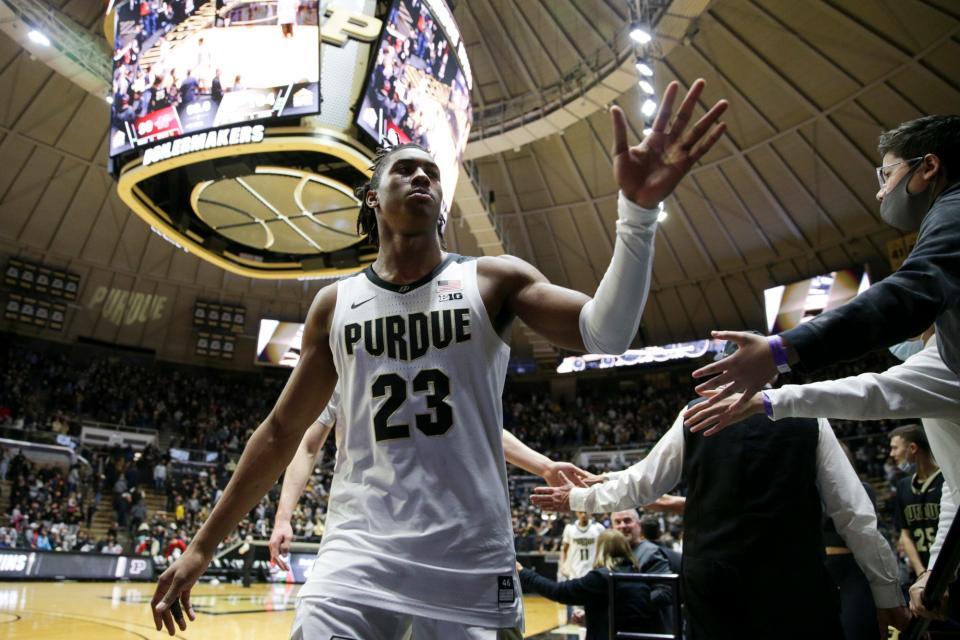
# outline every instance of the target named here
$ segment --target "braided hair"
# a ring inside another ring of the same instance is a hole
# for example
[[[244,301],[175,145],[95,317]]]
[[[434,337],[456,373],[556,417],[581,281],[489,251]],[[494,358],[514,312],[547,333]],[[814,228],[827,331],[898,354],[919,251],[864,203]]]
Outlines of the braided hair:
[[[357,231],[358,235],[366,234],[368,238],[375,246],[379,247],[379,236],[377,220],[375,210],[367,205],[366,198],[369,191],[376,190],[379,186],[383,170],[390,155],[398,151],[409,148],[418,149],[428,154],[428,150],[419,144],[410,142],[388,147],[379,147],[376,151],[371,167],[372,173],[371,179],[355,189],[355,195],[360,201],[360,207],[357,222]],[[443,230],[446,219],[441,211],[437,224],[437,231],[441,245],[446,250],[446,246],[443,237]]]

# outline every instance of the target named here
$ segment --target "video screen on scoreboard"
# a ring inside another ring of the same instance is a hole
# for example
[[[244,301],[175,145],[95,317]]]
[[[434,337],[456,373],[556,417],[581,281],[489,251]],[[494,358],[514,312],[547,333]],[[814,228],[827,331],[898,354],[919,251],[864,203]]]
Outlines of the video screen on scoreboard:
[[[463,43],[446,6],[439,0],[396,0],[389,12],[357,117],[357,126],[381,144],[392,145],[414,141],[429,150],[440,168],[444,201],[449,210],[473,118],[470,96],[472,81]]]
[[[113,53],[112,101],[109,152],[111,156],[152,143],[239,122],[317,113],[320,109],[319,79],[320,75],[318,10],[319,0],[269,0],[265,1],[193,0],[162,2],[154,0],[118,0],[115,4],[115,39]]]
[[[258,334],[255,364],[273,366],[294,367],[300,359],[304,323],[288,322],[270,319],[261,319]]]
[[[769,333],[777,333],[793,328],[823,312],[836,308],[851,300],[870,286],[869,276],[864,268],[852,268],[820,275],[790,284],[764,290],[765,306]]]

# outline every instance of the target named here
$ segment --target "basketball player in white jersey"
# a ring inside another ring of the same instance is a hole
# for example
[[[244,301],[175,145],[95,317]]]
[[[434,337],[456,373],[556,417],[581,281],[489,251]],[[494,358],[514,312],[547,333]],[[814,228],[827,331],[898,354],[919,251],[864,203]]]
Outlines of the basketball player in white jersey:
[[[570,580],[581,578],[594,568],[597,538],[606,529],[603,525],[594,521],[587,512],[576,512],[577,520],[564,526],[561,539],[561,552],[558,571],[558,581]],[[580,621],[584,608],[567,605],[567,619]]]
[[[565,579],[574,579],[582,577],[593,568],[596,552],[596,540],[605,529],[603,525],[594,521],[587,512],[576,512],[577,521],[566,525],[562,534],[560,568]]]
[[[319,460],[327,437],[338,422],[339,392],[335,390],[327,406],[317,421],[308,428],[295,455],[285,471],[272,534],[269,541],[270,559],[283,571],[289,571],[285,558],[289,553],[294,536],[291,520],[293,512],[313,471]],[[552,486],[564,486],[568,478],[577,486],[585,486],[604,480],[570,463],[553,461],[530,448],[508,431],[502,430],[503,449],[506,461],[542,478]],[[339,446],[343,425],[341,420],[341,429],[337,431],[336,440]]]
[[[217,545],[273,485],[339,381],[344,428],[323,540],[308,583],[301,590],[291,638],[373,640],[406,638],[448,640],[518,637],[524,621],[518,585],[502,440],[502,392],[509,355],[509,329],[515,317],[561,348],[599,353],[623,353],[636,333],[648,290],[658,207],[697,160],[713,146],[726,127],[717,121],[727,105],[722,100],[688,129],[703,83],[696,81],[671,122],[678,84],[668,85],[651,132],[638,146],[628,146],[625,115],[613,107],[614,176],[619,186],[617,237],[611,263],[593,297],[554,285],[528,263],[510,256],[471,258],[444,253],[437,234],[442,200],[439,169],[427,151],[412,145],[399,146],[377,157],[370,183],[361,189],[361,229],[380,245],[372,267],[320,290],[306,318],[301,357],[270,415],[253,434],[224,493],[185,553],[160,578],[151,604],[156,628],[187,627],[179,603],[193,621],[190,590],[210,562]]]
[[[293,540],[293,530],[291,524],[293,511],[312,473],[318,462],[327,438],[336,424],[339,406],[339,391],[335,389],[327,405],[319,417],[305,432],[296,453],[285,471],[272,534],[269,542],[270,558],[281,569],[285,571],[289,570],[284,558],[289,552],[290,544]]]

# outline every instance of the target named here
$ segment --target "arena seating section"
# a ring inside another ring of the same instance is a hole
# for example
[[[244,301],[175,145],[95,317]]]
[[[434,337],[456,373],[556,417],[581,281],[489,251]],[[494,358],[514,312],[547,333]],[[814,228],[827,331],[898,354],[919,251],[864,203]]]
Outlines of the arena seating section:
[[[148,355],[88,345],[60,345],[1,334],[0,436],[8,441],[51,442],[58,433],[78,439],[85,421],[157,430],[158,446],[135,452],[131,447],[77,447],[78,461],[70,467],[38,467],[9,445],[0,456],[0,484],[5,515],[0,522],[0,548],[8,547],[116,553],[140,553],[163,559],[181,551],[219,498],[247,438],[275,401],[289,371],[272,369],[246,373],[158,362]],[[581,447],[648,449],[665,432],[692,394],[689,365],[667,370],[634,369],[618,373],[618,379],[631,381],[626,392],[608,378],[587,377],[578,385],[576,397],[560,403],[551,400],[547,384],[508,379],[504,403],[504,426],[533,448],[557,460],[573,460]],[[890,485],[900,472],[889,459],[886,433],[899,422],[834,422],[834,428],[855,454],[859,473],[876,486],[881,523],[889,529],[892,518],[889,507]],[[519,469],[511,469],[514,526],[518,551],[555,551],[567,517],[545,517],[525,499],[532,483]],[[322,534],[333,461],[333,439],[295,514],[293,525],[299,540],[318,542]],[[223,544],[227,546],[248,537],[268,539],[280,490],[278,483]],[[896,362],[887,353],[875,353],[862,360],[786,381],[801,382],[882,370]],[[664,522],[668,538],[682,535],[682,518],[670,515]]]

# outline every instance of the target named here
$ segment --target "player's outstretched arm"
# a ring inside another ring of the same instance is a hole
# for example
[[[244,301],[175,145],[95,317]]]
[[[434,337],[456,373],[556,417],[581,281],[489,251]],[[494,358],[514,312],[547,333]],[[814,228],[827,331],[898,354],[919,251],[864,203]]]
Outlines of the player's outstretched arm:
[[[504,452],[507,462],[543,478],[550,486],[561,486],[565,484],[564,475],[576,486],[583,487],[602,482],[603,478],[580,468],[571,463],[554,461],[529,447],[510,432],[504,429],[502,435]]]
[[[681,413],[671,427],[644,459],[625,470],[608,476],[607,481],[587,488],[578,488],[568,481],[564,485],[549,487],[536,487],[530,498],[534,505],[546,511],[560,512],[573,510],[591,513],[611,512],[648,504],[676,486],[682,475],[683,453],[683,427]]]
[[[196,619],[190,603],[190,591],[207,567],[218,545],[269,490],[292,457],[306,429],[315,419],[330,397],[336,384],[337,376],[328,342],[329,324],[336,301],[336,285],[321,290],[307,315],[302,345],[301,357],[272,411],[247,442],[236,469],[221,498],[185,552],[160,576],[151,604],[155,625],[158,631],[163,625],[171,636],[175,634],[175,625],[185,631],[187,624],[183,611],[191,621]]]
[[[272,533],[268,545],[272,561],[285,571],[290,569],[281,557],[288,554],[294,538],[291,522],[293,512],[311,474],[322,454],[323,446],[333,425],[323,423],[320,418],[308,428],[292,460],[286,468]]]
[[[704,80],[696,80],[674,116],[673,109],[679,86],[675,81],[668,85],[650,134],[637,145],[629,146],[625,114],[619,107],[612,107],[614,176],[620,189],[616,238],[612,260],[593,298],[551,284],[536,269],[516,259],[514,263],[513,286],[506,299],[509,308],[534,330],[561,347],[582,351],[617,354],[624,352],[636,334],[649,289],[658,206],[674,189],[685,174],[716,142],[725,130],[725,124],[717,122],[728,105],[722,99],[692,126],[688,127],[699,97],[705,85]]]

